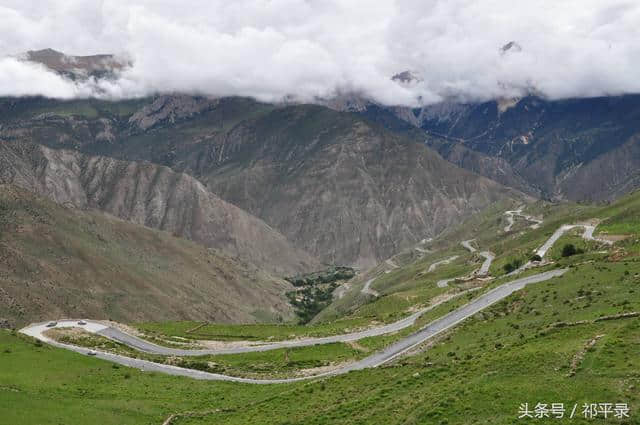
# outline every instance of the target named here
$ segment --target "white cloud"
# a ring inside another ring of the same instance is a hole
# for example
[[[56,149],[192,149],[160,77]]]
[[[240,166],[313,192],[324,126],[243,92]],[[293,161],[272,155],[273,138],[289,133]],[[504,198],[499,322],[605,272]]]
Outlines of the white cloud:
[[[520,2],[501,0],[381,0],[376,2],[355,0],[196,0],[192,1],[54,0],[47,1],[5,0],[0,7],[0,54],[5,55],[48,47],[71,54],[125,53],[133,59],[133,66],[116,82],[71,83],[42,68],[7,59],[0,60],[0,95],[42,95],[65,98],[96,94],[123,97],[175,91],[216,95],[243,95],[273,102],[289,95],[302,101],[331,96],[337,92],[359,92],[387,104],[410,104],[435,102],[451,96],[471,101],[518,95],[533,89],[551,98],[630,93],[640,92],[640,42],[640,4],[636,1],[603,1],[591,0]],[[421,82],[404,87],[390,80],[390,75],[409,69],[421,76]],[[514,39],[523,50],[500,55],[499,47]]]
[[[0,58],[0,93],[4,96],[34,96],[44,94],[50,97],[66,99],[77,97],[89,97],[95,92],[89,84],[75,84],[53,73],[48,71],[42,66],[30,63],[23,62],[11,57]]]

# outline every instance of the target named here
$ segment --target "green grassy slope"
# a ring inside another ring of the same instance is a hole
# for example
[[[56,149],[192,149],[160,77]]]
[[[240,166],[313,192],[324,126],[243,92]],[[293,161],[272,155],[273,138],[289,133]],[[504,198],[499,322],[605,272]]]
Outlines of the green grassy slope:
[[[22,337],[0,332],[0,354],[4,368],[0,368],[0,416],[26,423],[84,423],[88,417],[104,417],[104,423],[160,423],[172,413],[191,413],[176,417],[171,424],[502,424],[525,423],[517,419],[520,403],[564,403],[569,412],[577,404],[576,416],[570,423],[604,423],[582,418],[583,403],[628,403],[631,417],[614,423],[640,424],[640,373],[640,318],[632,314],[640,312],[640,235],[630,228],[628,238],[602,253],[602,245],[587,243],[585,253],[566,258],[559,257],[555,246],[548,255],[570,270],[562,277],[531,285],[469,319],[423,347],[385,367],[351,373],[322,381],[268,386],[203,382],[139,372],[45,346],[38,346]],[[495,250],[499,259],[509,258],[521,243],[523,252],[540,244],[560,223],[607,216],[606,226],[619,226],[635,215],[640,194],[634,194],[626,207],[550,207],[543,227],[534,231],[521,222],[508,234],[480,237],[475,244]],[[376,289],[387,292],[378,300],[357,306],[345,318],[383,318],[405,315],[412,301],[418,304],[430,299],[434,281],[416,279],[406,270],[421,269],[434,259],[425,258],[412,263],[408,255],[401,267],[387,274]],[[283,353],[229,357],[225,366],[243,371],[264,361],[284,372],[293,362],[301,362],[328,361],[354,354],[329,347],[286,360]],[[360,340],[360,346],[377,349],[398,335]],[[421,320],[423,324],[465,301],[461,299],[446,305]],[[233,330],[213,327],[209,330],[230,334]],[[507,279],[502,277],[484,285],[490,287]],[[565,423],[551,418],[534,423]],[[575,240],[570,233],[557,243]],[[263,329],[256,333],[262,338],[271,331]],[[394,282],[393,275],[407,283]],[[497,217],[486,217],[499,225]]]
[[[609,264],[606,269],[593,265],[580,266],[565,277],[533,286],[476,316],[445,336],[430,350],[402,360],[391,367],[357,372],[320,382],[265,387],[188,380],[112,367],[108,363],[47,347],[40,347],[7,333],[0,334],[0,348],[4,367],[0,373],[0,387],[3,392],[0,413],[23,423],[84,423],[87,417],[104,417],[104,423],[159,423],[172,412],[203,411],[204,416],[179,419],[178,424],[283,424],[365,423],[370,424],[430,423],[468,424],[475,423],[515,423],[520,402],[562,402],[568,405],[596,402],[626,402],[631,406],[633,419],[623,423],[637,423],[638,417],[633,408],[640,400],[636,388],[640,381],[640,321],[636,318],[600,321],[581,325],[549,328],[554,322],[598,319],[601,314],[618,313],[640,309],[640,263],[634,260]],[[603,334],[573,369],[574,359],[579,358],[587,343]],[[571,423],[590,423],[585,420],[576,420]]]
[[[596,207],[565,204],[555,205],[538,203],[527,206],[527,213],[536,215],[543,214],[546,221],[537,229],[530,229],[530,222],[518,218],[510,232],[503,231],[506,220],[503,216],[504,204],[464,224],[466,231],[461,228],[455,229],[428,244],[432,253],[406,252],[394,257],[394,261],[402,266],[387,273],[381,272],[389,266],[382,265],[358,280],[363,281],[375,275],[379,276],[372,286],[382,294],[378,299],[360,293],[361,284],[352,284],[353,289],[342,299],[322,314],[322,319],[309,326],[269,326],[253,325],[243,326],[207,324],[194,332],[187,332],[197,323],[150,323],[139,326],[141,330],[160,337],[165,335],[201,339],[232,340],[279,340],[296,337],[323,336],[346,332],[359,328],[387,323],[400,319],[416,309],[430,304],[444,296],[454,294],[470,287],[484,286],[486,290],[508,280],[502,266],[516,259],[526,262],[535,248],[539,247],[562,223],[573,223],[610,214],[610,210],[618,210],[617,206]],[[574,267],[584,263],[608,264],[611,251],[600,243],[584,241],[580,236],[582,229],[575,229],[558,240],[546,257],[555,264],[525,272],[531,274],[553,267]],[[470,253],[458,242],[472,237],[477,235],[473,244],[481,249],[490,249],[498,255],[490,272],[499,279],[486,282],[452,282],[447,288],[440,288],[435,285],[438,279],[464,275],[477,268],[482,260],[477,253]],[[448,302],[418,320],[415,325],[393,335],[365,339],[359,342],[360,346],[373,350],[378,349],[414,331],[440,315],[444,314],[482,292],[477,291]],[[565,259],[560,254],[565,243],[571,243],[586,252]],[[449,264],[442,265],[432,272],[427,271],[428,266],[437,259],[447,258],[455,253],[460,257]],[[632,244],[626,249],[622,248],[629,241],[617,243],[627,255],[633,255],[636,244]],[[350,359],[359,358],[359,353],[352,353]],[[336,355],[335,361],[346,359],[341,355]],[[598,307],[603,314],[609,314],[608,310]],[[617,223],[617,218],[610,218],[610,223]],[[623,205],[629,204],[630,200],[622,200]],[[566,304],[559,309],[565,311]],[[338,311],[346,305],[345,311]],[[423,258],[415,258],[422,253]]]

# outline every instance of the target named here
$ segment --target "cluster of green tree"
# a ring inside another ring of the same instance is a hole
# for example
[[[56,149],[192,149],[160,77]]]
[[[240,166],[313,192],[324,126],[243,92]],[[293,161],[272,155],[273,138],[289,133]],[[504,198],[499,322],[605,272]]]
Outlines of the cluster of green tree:
[[[573,244],[568,243],[563,246],[562,253],[561,252],[562,257],[567,257],[575,255],[584,253],[584,250],[580,248],[576,248]]]
[[[522,264],[522,260],[520,259],[515,259],[510,262],[505,264],[503,267],[504,270],[507,274],[512,272],[518,269]]]
[[[300,324],[305,324],[311,321],[317,314],[331,303],[332,299],[332,292],[338,287],[337,283],[333,282],[328,285],[322,286],[309,286],[301,290],[286,292],[290,302],[294,307],[296,313],[300,319]]]
[[[332,283],[341,280],[348,280],[355,276],[355,271],[352,267],[338,266],[334,266],[325,270],[284,278],[296,287],[311,286],[322,284]]]

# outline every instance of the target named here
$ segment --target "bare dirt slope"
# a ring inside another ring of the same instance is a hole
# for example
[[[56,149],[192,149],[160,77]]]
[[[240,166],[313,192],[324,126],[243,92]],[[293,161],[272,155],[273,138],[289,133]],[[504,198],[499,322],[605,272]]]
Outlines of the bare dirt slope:
[[[292,313],[284,293],[291,285],[246,263],[232,259],[216,251],[166,233],[129,223],[98,212],[66,208],[15,186],[0,185],[0,317],[8,319],[13,326],[54,317],[90,317],[123,321],[192,319],[222,322],[251,322],[291,318]]]
[[[316,263],[310,256],[291,245],[284,236],[261,220],[230,204],[208,191],[204,185],[184,173],[176,173],[169,168],[148,163],[122,161],[106,157],[85,155],[75,151],[56,150],[25,142],[0,142],[0,182],[18,185],[62,204],[82,209],[95,208],[133,223],[167,231],[220,250],[232,256],[246,260],[281,276],[314,268]]]
[[[61,102],[36,99],[25,99],[0,102],[0,138],[13,141],[30,141],[56,148],[70,149],[132,161],[150,161],[193,176],[218,196],[266,222],[299,248],[329,263],[370,267],[424,238],[434,236],[452,224],[496,202],[516,195],[515,191],[452,164],[424,145],[423,140],[395,133],[358,115],[313,105],[266,105],[249,99],[231,98],[214,99],[175,95],[124,102],[107,103],[94,100]]]

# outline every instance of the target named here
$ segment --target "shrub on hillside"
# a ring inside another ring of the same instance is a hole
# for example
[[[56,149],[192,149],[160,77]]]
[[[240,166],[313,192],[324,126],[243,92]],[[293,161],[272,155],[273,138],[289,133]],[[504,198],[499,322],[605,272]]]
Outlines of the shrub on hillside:
[[[562,249],[562,257],[568,257],[576,254],[576,249],[574,245],[572,244],[565,244]]]
[[[576,248],[573,244],[569,243],[563,246],[562,253],[561,252],[562,257],[569,257],[577,254],[581,254],[584,253],[584,249]]]
[[[503,268],[504,270],[507,274],[512,272],[516,270],[522,265],[522,261],[519,259],[515,259],[510,262],[504,265]]]

